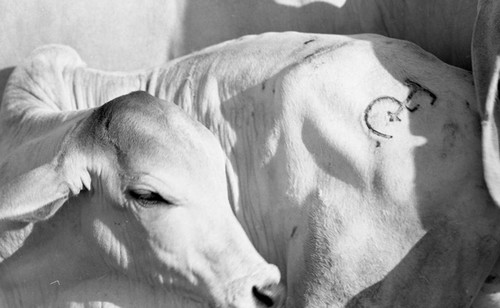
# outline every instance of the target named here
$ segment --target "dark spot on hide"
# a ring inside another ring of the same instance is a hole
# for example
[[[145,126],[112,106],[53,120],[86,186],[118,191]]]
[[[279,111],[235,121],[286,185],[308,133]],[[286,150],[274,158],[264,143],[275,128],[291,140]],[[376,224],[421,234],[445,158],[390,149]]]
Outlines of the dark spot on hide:
[[[488,284],[494,283],[495,279],[496,281],[496,276],[494,275],[490,275],[486,278],[485,283],[490,283]]]
[[[262,91],[264,91],[266,88],[266,81],[264,81],[261,86]]]
[[[467,100],[466,102],[466,106],[469,110],[471,108],[470,105],[470,104]]]
[[[376,141],[376,146],[375,144],[376,148],[379,148],[381,145],[380,141]]]
[[[352,41],[346,41],[348,42],[343,42],[338,45],[331,46],[327,46],[319,48],[310,54],[304,57],[303,60],[304,61],[314,57],[318,57],[320,56],[328,53],[341,48],[350,44],[352,44]]]
[[[310,54],[306,56],[305,56],[303,60],[306,60],[314,56],[315,54],[316,53],[312,53]]]
[[[447,157],[449,152],[455,147],[457,138],[457,134],[459,130],[459,126],[455,123],[447,123],[443,125],[442,130],[443,135],[444,133],[443,143],[443,147],[440,156],[443,160]]]
[[[297,226],[296,226],[292,229],[291,236],[289,237],[293,238],[296,232],[297,228]]]
[[[310,39],[312,40],[309,40],[305,42],[304,41],[304,45],[306,45],[315,41],[315,39]]]

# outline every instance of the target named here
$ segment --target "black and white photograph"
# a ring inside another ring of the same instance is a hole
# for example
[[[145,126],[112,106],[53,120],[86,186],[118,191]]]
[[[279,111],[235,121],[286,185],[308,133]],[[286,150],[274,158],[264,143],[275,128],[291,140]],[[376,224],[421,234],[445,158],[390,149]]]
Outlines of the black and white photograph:
[[[0,0],[0,308],[478,308],[500,308],[500,0]]]

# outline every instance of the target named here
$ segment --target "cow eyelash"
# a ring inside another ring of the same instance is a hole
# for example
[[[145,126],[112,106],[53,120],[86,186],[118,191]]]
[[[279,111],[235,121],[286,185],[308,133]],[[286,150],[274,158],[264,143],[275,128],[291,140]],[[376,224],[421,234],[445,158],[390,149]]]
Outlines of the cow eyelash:
[[[169,205],[173,205],[173,203],[169,201],[164,199],[161,195],[155,192],[150,191],[146,190],[129,190],[129,195],[135,200],[145,207],[151,207],[157,205],[164,204]]]

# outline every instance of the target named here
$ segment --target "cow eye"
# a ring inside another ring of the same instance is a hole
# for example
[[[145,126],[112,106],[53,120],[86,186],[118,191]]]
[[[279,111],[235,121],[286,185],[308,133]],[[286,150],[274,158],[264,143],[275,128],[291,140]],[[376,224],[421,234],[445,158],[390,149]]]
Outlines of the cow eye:
[[[172,203],[166,200],[159,194],[155,192],[147,190],[141,190],[137,189],[139,190],[130,190],[129,193],[130,197],[137,201],[140,204],[145,207],[150,207],[163,204],[172,205]]]

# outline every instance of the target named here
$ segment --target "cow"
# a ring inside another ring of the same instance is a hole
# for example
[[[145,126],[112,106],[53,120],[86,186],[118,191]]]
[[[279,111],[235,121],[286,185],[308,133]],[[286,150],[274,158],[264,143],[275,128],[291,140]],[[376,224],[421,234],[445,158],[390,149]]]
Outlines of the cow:
[[[500,212],[486,186],[483,172],[480,115],[476,102],[472,77],[469,72],[446,64],[412,43],[374,35],[341,36],[288,32],[248,36],[214,46],[155,68],[127,73],[106,72],[87,68],[75,51],[67,47],[51,46],[39,49],[20,69],[9,79],[1,110],[18,116],[3,116],[3,136],[19,136],[8,131],[6,127],[23,127],[22,122],[42,106],[65,106],[69,115],[52,120],[60,127],[73,118],[118,96],[141,90],[161,99],[161,105],[173,102],[215,134],[224,152],[228,197],[233,211],[259,253],[269,262],[277,265],[287,286],[286,307],[409,307],[458,307],[482,304],[488,295],[478,290],[494,289],[496,278],[491,271],[500,254]],[[115,304],[127,305],[125,294],[117,294]],[[109,287],[113,290],[129,282],[123,278]],[[44,127],[39,127],[35,141],[45,136]],[[28,173],[33,166],[8,166],[12,169],[25,168]],[[21,160],[20,153],[33,154],[19,150],[11,157]],[[13,141],[11,147],[22,149],[22,143]],[[93,287],[82,284],[84,294]],[[57,217],[60,210],[48,222]]]
[[[217,140],[206,128],[186,115],[178,106],[158,99],[144,92],[134,92],[97,105],[68,98],[68,89],[50,77],[62,77],[57,81],[64,82],[64,70],[78,64],[76,54],[62,54],[50,47],[40,50],[11,76],[1,110],[0,171],[0,306],[5,307],[55,307],[84,304],[90,307],[102,307],[110,303],[141,307],[185,307],[205,303],[211,307],[279,307],[284,298],[278,268],[264,261],[251,244],[230,208],[224,171],[225,157]]]

